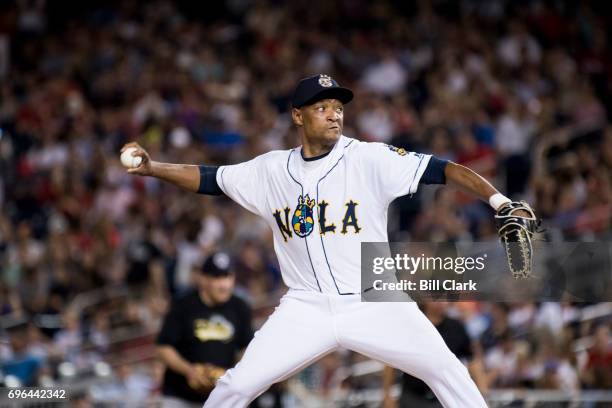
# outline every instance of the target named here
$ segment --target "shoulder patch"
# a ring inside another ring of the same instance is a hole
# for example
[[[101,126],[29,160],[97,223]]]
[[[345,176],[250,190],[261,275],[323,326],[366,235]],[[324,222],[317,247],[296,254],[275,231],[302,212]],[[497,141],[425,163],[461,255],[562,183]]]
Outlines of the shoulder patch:
[[[395,152],[401,156],[405,156],[407,153],[407,151],[403,148],[399,148],[392,145],[386,144],[386,145],[391,151]]]

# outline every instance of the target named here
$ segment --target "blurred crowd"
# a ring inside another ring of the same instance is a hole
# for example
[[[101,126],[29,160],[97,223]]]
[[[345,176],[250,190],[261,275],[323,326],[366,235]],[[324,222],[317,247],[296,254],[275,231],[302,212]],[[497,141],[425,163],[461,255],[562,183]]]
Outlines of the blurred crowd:
[[[611,238],[612,188],[612,127],[609,122],[612,99],[612,55],[606,14],[596,1],[340,1],[336,2],[235,0],[213,5],[206,2],[98,2],[66,12],[43,0],[15,0],[0,4],[0,315],[5,325],[0,344],[0,368],[27,386],[84,372],[113,375],[120,386],[96,389],[103,396],[129,389],[133,396],[158,393],[159,369],[150,354],[128,352],[150,343],[149,335],[157,331],[171,297],[192,287],[193,271],[214,248],[230,248],[236,256],[238,290],[260,313],[256,317],[260,322],[283,289],[267,225],[225,198],[198,197],[157,181],[128,175],[118,161],[118,149],[126,142],[139,141],[155,160],[199,164],[237,163],[273,149],[285,149],[299,144],[289,114],[289,100],[297,79],[315,73],[327,73],[355,91],[355,99],[346,109],[344,134],[361,140],[380,141],[464,164],[490,179],[506,196],[531,202],[544,221],[548,240],[607,241]],[[490,387],[525,387],[569,390],[612,387],[611,315],[581,322],[583,304],[562,303],[520,304],[470,303],[450,305],[448,313],[463,320],[489,374]],[[497,239],[489,206],[448,189],[422,188],[418,194],[395,201],[389,221],[390,239],[454,241]],[[310,369],[320,373],[316,387],[327,390],[334,385],[332,373],[355,356],[335,355]]]

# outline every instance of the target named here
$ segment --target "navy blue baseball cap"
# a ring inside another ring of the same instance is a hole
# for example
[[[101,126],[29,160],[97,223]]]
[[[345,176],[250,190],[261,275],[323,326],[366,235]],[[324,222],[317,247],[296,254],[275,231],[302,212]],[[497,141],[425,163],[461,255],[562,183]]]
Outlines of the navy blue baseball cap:
[[[301,79],[294,92],[292,99],[292,107],[298,108],[312,104],[323,99],[336,99],[345,104],[349,103],[353,98],[353,93],[350,89],[342,87],[332,78],[328,75],[322,74],[317,75]]]
[[[204,262],[201,269],[202,274],[211,276],[216,277],[222,277],[227,276],[233,273],[232,266],[231,257],[229,253],[225,252],[215,252],[208,257]]]

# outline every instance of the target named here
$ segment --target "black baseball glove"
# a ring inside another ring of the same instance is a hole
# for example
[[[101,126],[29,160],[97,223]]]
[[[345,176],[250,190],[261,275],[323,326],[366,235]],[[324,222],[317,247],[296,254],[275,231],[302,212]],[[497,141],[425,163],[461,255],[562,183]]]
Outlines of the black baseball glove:
[[[532,272],[533,250],[532,239],[540,224],[540,220],[537,219],[533,210],[528,203],[521,201],[517,202],[513,201],[502,206],[497,212],[495,216],[497,229],[502,243],[505,249],[510,270],[515,278],[529,278]]]

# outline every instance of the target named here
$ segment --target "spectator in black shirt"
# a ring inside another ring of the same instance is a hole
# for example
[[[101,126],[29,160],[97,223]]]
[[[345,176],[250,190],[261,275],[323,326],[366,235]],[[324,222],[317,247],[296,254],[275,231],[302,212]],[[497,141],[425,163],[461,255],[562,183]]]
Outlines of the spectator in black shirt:
[[[146,223],[142,226],[137,222],[141,219],[136,215],[131,215],[133,224],[130,225],[130,231],[132,235],[126,247],[126,254],[127,266],[126,281],[132,288],[141,288],[151,281],[159,290],[160,281],[163,277],[163,255],[159,248],[154,244],[152,237],[152,227],[150,223]]]
[[[212,389],[217,378],[227,369],[235,365],[237,357],[252,339],[251,312],[247,304],[233,294],[235,278],[230,262],[230,256],[222,251],[212,255],[206,260],[198,277],[198,290],[188,294],[175,301],[166,317],[157,340],[160,359],[166,364],[166,370],[163,381],[164,407],[201,407]]]
[[[472,343],[462,322],[447,315],[447,302],[428,302],[422,304],[421,307],[424,313],[440,333],[449,348],[462,362],[468,366],[471,375],[475,382],[482,392],[486,382],[482,363],[479,358],[475,358],[472,349]],[[401,389],[401,397],[397,405],[390,395],[390,387],[392,382],[394,371],[392,367],[385,367],[383,383],[385,397],[384,408],[393,408],[397,407],[404,408],[441,408],[442,406],[430,388],[421,380],[406,374],[402,374]]]

